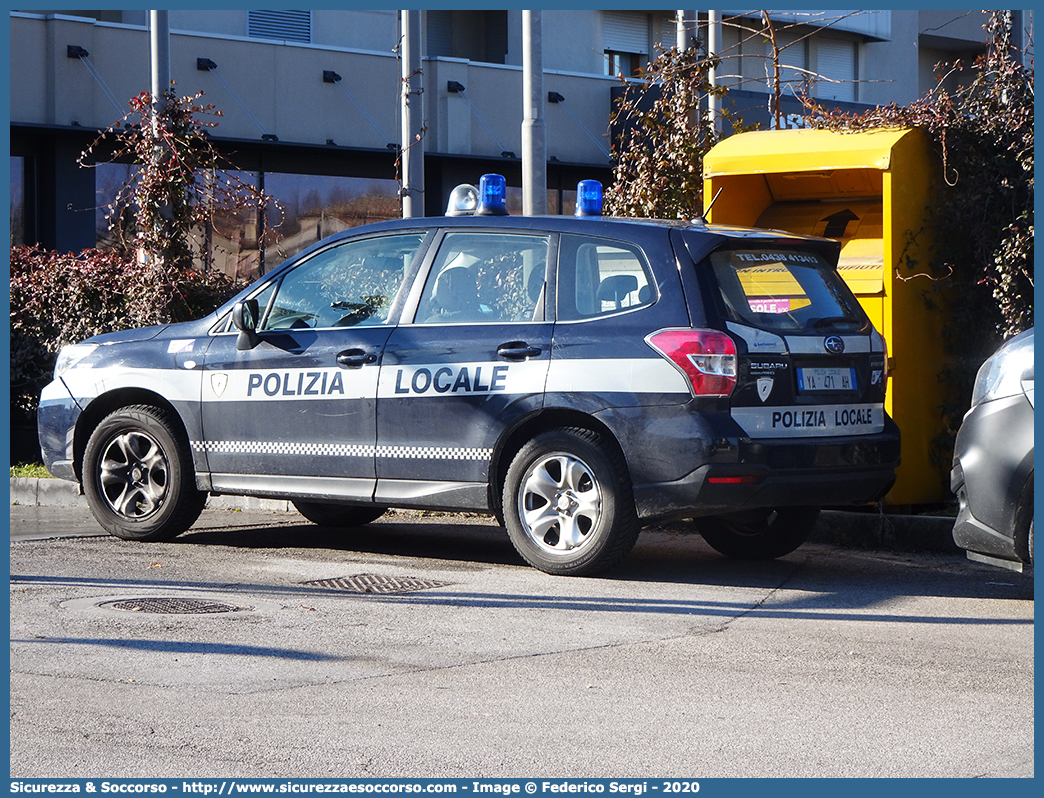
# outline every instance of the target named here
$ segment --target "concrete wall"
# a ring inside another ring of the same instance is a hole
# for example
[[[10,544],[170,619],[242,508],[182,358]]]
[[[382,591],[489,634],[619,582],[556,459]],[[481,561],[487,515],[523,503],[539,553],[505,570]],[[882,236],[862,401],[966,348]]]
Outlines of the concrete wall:
[[[545,70],[555,70],[600,75],[604,73],[603,39],[602,22],[599,14],[581,10],[558,10],[546,9],[541,12],[544,51],[543,62]]]
[[[892,14],[892,39],[878,42],[869,42],[864,45],[861,72],[864,81],[858,89],[861,101],[871,104],[886,104],[893,101],[903,106],[920,96],[920,88],[925,77],[920,73],[918,47],[919,22],[916,14]],[[872,76],[873,82],[864,80]]]
[[[985,13],[978,11],[933,10],[868,12],[850,18],[832,28],[832,37],[838,30],[858,32],[868,37],[861,48],[857,101],[869,105],[896,103],[902,105],[911,103],[936,85],[934,65],[941,61],[952,61],[958,58],[970,59],[983,50]],[[766,91],[765,74],[766,64],[764,39],[756,33],[762,26],[761,20],[753,17],[743,22],[734,21],[724,27],[722,48],[723,64],[719,72],[725,76],[726,85],[738,89]],[[821,15],[828,17],[845,13],[824,11],[809,15],[773,13],[772,18],[775,24],[811,22]],[[809,68],[815,70],[816,34],[809,41]],[[1027,15],[1021,24],[1032,26],[1032,12],[1023,12]]]
[[[964,12],[932,9],[917,11],[919,34],[922,39],[936,39],[940,43],[951,49],[975,49],[980,45],[985,35],[983,27],[989,16],[983,11],[968,11]]]
[[[171,73],[180,95],[204,92],[203,102],[215,104],[223,114],[212,134],[220,138],[258,139],[264,134],[275,134],[281,142],[324,145],[329,139],[342,146],[382,149],[398,140],[400,65],[392,49],[398,40],[394,11],[363,15],[369,35],[353,33],[354,40],[366,39],[369,49],[281,43],[241,38],[231,32],[234,13],[220,12],[205,17],[214,28],[229,27],[228,35],[177,32],[178,16],[189,12],[172,12]],[[13,15],[11,21],[12,123],[106,128],[126,110],[125,101],[150,87],[148,31],[144,28],[71,18]],[[427,152],[500,156],[502,148],[521,156],[522,74],[520,66],[490,65],[456,59],[428,59],[424,65],[425,113],[430,128],[424,143]],[[605,132],[610,111],[609,92],[615,81],[597,74],[549,69],[545,60],[545,88],[566,95],[570,114],[548,106],[548,154],[567,162],[606,163],[606,155],[583,129],[601,137]],[[575,12],[546,12],[544,24],[561,47],[560,26],[593,17]],[[118,110],[81,60],[67,56],[68,44],[84,48],[91,63],[122,107]],[[574,47],[578,54],[565,60],[572,67],[601,67],[600,51]],[[450,79],[463,84],[474,111],[462,98],[446,91]],[[216,63],[213,73],[196,69],[200,57]],[[341,84],[323,83],[324,70],[341,75]]]
[[[205,91],[204,102],[214,103],[224,114],[214,136],[258,140],[263,133],[275,134],[281,142],[381,149],[398,138],[399,99],[398,22],[395,10],[351,11],[315,10],[312,19],[314,44],[304,45],[246,38],[246,11],[170,11],[172,74],[182,95]],[[149,88],[148,36],[144,11],[97,12],[106,22],[58,15],[11,14],[11,121],[17,124],[105,128],[122,115],[127,99]],[[496,65],[450,58],[429,59],[424,63],[425,112],[429,130],[423,146],[429,153],[499,156],[502,149],[521,154],[521,13],[513,10],[508,16],[508,64]],[[549,156],[571,163],[606,163],[604,134],[610,111],[609,91],[617,82],[604,76],[602,15],[592,10],[543,10],[545,89],[565,95],[566,103],[545,105]],[[862,49],[858,102],[907,104],[935,85],[934,63],[981,49],[983,12],[932,11],[880,13],[851,19],[847,27],[887,39],[866,42]],[[761,23],[753,20],[745,33],[727,25],[723,41],[725,83],[736,89],[765,90],[764,42],[751,34]],[[81,60],[67,57],[68,45],[82,46],[114,97],[110,99]],[[674,12],[650,11],[653,38],[660,38],[663,19]],[[445,88],[451,79],[464,85],[472,106]],[[208,58],[218,65],[214,73],[197,70],[197,58]],[[343,76],[339,85],[322,82],[322,76],[327,69]]]

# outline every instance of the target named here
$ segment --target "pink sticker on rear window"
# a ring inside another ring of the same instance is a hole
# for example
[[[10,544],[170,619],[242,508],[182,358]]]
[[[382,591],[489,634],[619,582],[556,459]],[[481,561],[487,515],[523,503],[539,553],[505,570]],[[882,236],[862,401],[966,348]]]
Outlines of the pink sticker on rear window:
[[[790,299],[774,299],[752,300],[748,300],[751,311],[758,313],[765,313],[780,314],[790,312]]]

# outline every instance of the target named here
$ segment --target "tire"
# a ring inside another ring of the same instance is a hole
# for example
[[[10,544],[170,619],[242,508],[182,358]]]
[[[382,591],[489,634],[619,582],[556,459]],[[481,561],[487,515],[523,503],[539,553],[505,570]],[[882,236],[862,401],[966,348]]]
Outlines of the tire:
[[[160,541],[172,539],[186,530],[197,520],[205,504],[207,495],[196,488],[188,441],[168,411],[148,405],[122,407],[104,418],[91,435],[85,451],[83,467],[84,489],[90,509],[101,526],[112,534],[123,539],[141,541]]]
[[[310,521],[320,526],[348,528],[362,526],[376,520],[386,512],[386,508],[380,507],[326,503],[293,500],[291,502],[300,514]]]
[[[1012,531],[1015,555],[1024,565],[1032,565],[1033,557],[1034,484],[1033,474],[1031,474],[1024,488],[1014,515]]]
[[[552,575],[592,575],[615,565],[633,548],[640,531],[630,481],[622,455],[597,433],[584,429],[560,428],[541,433],[525,444],[514,458],[507,472],[503,494],[504,521],[510,538],[518,553],[533,567]]]
[[[790,507],[777,509],[763,508],[721,516],[697,519],[698,528],[709,545],[720,553],[732,558],[747,560],[762,560],[778,558],[794,551],[808,539],[819,517],[820,509],[816,507]]]
[[[1034,524],[1031,519],[1028,535],[1028,564],[1033,565],[1034,534]]]

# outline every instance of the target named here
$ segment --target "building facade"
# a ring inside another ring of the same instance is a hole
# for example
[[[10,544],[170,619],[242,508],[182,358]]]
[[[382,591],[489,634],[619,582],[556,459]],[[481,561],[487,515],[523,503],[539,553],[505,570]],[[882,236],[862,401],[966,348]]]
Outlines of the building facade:
[[[242,175],[278,200],[283,212],[273,219],[228,218],[207,232],[213,267],[244,276],[254,275],[337,229],[399,215],[397,167],[401,108],[400,19],[397,10],[206,11],[169,11],[171,75],[180,96],[200,92],[223,112],[211,137]],[[103,210],[133,168],[129,163],[80,167],[77,159],[102,130],[124,116],[127,100],[150,88],[150,42],[147,10],[69,11],[11,11],[11,241],[67,251],[104,244],[108,235]],[[936,63],[970,60],[985,49],[982,11],[775,12],[768,20],[756,13],[721,11],[718,79],[730,88],[726,103],[746,121],[771,126],[767,100],[778,60],[786,126],[802,125],[799,91],[848,109],[912,101],[937,84]],[[422,97],[425,215],[441,214],[451,187],[491,171],[506,175],[517,207],[521,193],[523,54],[521,10],[458,11],[430,10],[422,12]],[[677,10],[544,10],[541,16],[549,213],[571,213],[579,179],[612,180],[609,128],[613,93],[632,72],[678,41]],[[1031,51],[1032,11],[1011,13],[1016,44]],[[708,13],[690,11],[683,39],[707,41]]]

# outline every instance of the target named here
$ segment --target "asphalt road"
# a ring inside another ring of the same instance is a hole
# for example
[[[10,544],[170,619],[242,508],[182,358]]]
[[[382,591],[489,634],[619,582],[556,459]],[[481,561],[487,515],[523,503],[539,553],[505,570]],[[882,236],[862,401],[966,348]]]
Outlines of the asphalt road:
[[[645,532],[624,564],[602,578],[552,578],[523,565],[500,529],[482,519],[392,515],[362,531],[335,534],[278,513],[208,510],[191,531],[170,544],[134,544],[103,536],[82,507],[11,507],[11,777],[678,777],[1033,777],[1033,578],[973,563],[954,553],[873,551],[815,542],[774,563],[739,563],[718,556],[697,537],[671,528]]]

